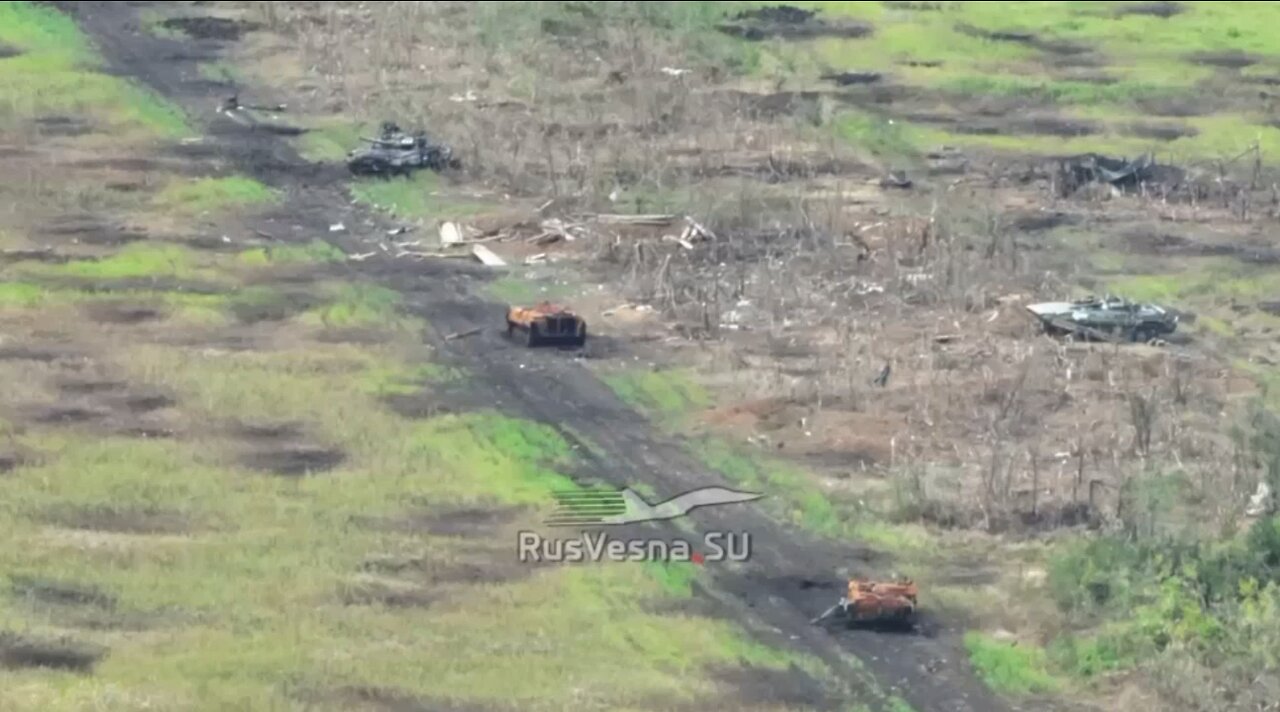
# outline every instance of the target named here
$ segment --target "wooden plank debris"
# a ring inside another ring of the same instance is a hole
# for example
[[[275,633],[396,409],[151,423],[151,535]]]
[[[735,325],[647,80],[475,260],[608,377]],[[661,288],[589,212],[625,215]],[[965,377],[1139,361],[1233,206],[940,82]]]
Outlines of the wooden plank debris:
[[[482,332],[483,328],[475,328],[463,331],[451,333],[445,336],[445,341],[451,341],[476,335]]]
[[[474,257],[487,266],[494,267],[502,267],[506,266],[506,262],[484,245],[477,244],[472,246],[471,252]]]
[[[440,241],[442,246],[447,247],[463,242],[463,235],[461,230],[458,225],[452,222],[445,222],[440,226],[439,233]]]

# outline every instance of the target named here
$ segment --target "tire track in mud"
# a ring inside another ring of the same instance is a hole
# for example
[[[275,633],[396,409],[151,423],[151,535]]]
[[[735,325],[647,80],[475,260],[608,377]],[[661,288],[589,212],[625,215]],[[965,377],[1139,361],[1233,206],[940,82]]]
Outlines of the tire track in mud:
[[[698,541],[704,531],[750,532],[753,554],[749,561],[706,570],[711,585],[704,590],[718,613],[738,621],[764,641],[822,658],[858,698],[849,702],[873,702],[881,695],[900,696],[920,712],[992,712],[1013,708],[992,694],[972,673],[952,631],[935,638],[872,632],[835,633],[808,625],[808,620],[840,596],[835,570],[847,567],[865,570],[871,553],[854,546],[818,540],[773,521],[754,506],[697,509],[686,518],[697,532],[678,534]],[[583,435],[604,452],[600,457],[581,447],[594,476],[621,487],[647,483],[664,498],[700,486],[726,483],[723,477],[700,464],[679,442],[660,433],[573,358],[556,351],[530,351],[509,342],[493,327],[472,338],[449,342],[441,335],[502,322],[504,306],[476,297],[474,289],[491,276],[485,269],[441,259],[437,263],[368,262],[347,265],[350,277],[377,282],[402,293],[411,312],[426,319],[440,356],[469,370],[466,405],[485,405],[555,426],[571,443]],[[53,3],[80,23],[118,74],[129,75],[191,111],[196,121],[213,114],[222,87],[199,77],[196,63],[217,55],[221,45],[217,40],[172,40],[146,34],[136,8],[152,3],[60,2]],[[214,121],[206,127],[203,145],[187,154],[192,161],[218,159],[272,186],[289,190],[288,202],[274,217],[303,227],[305,235],[326,234],[328,225],[341,220],[352,226],[377,217],[352,207],[343,187],[345,170],[305,163],[282,139],[266,133],[228,130]],[[647,533],[674,532],[674,527],[647,525]],[[364,246],[346,245],[353,252]]]

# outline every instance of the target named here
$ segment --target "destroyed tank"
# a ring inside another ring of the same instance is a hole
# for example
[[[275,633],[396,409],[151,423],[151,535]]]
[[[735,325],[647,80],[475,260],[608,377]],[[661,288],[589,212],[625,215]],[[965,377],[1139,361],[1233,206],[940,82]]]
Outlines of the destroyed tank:
[[[587,326],[583,318],[566,307],[544,302],[530,307],[510,305],[507,312],[507,332],[509,337],[522,339],[525,345],[531,347],[543,345],[563,345],[580,347],[586,344]]]
[[[442,170],[460,168],[460,161],[452,155],[452,150],[447,146],[433,142],[422,132],[412,135],[405,133],[394,122],[384,122],[377,138],[360,137],[370,146],[355,150],[348,154],[348,167],[352,174],[360,176],[384,176],[407,175],[416,169]]]
[[[1177,329],[1179,317],[1165,308],[1154,304],[1144,304],[1108,295],[1101,297],[1094,296],[1067,302],[1048,302],[1029,305],[1027,309],[1040,321],[1046,332],[1057,335],[1070,335],[1099,340],[1146,342],[1169,335]]]
[[[848,580],[846,594],[835,604],[810,622],[815,625],[833,618],[843,619],[848,625],[868,624],[913,626],[916,622],[918,599],[918,588],[915,582],[909,578],[895,576],[889,581]]]

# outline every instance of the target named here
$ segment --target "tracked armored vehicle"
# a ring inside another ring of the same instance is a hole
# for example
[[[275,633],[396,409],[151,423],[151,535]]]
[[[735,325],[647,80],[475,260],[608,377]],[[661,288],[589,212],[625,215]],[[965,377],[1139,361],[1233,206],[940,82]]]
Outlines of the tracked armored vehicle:
[[[848,581],[846,594],[835,604],[810,622],[815,625],[831,619],[841,619],[850,627],[862,624],[910,627],[915,625],[918,605],[918,587],[912,579],[895,577],[892,581],[873,581],[854,579]]]
[[[1046,302],[1027,306],[1028,311],[1038,319],[1047,333],[1058,335],[1069,335],[1090,340],[1147,342],[1167,336],[1177,330],[1179,316],[1160,306],[1140,303],[1109,295],[1102,297],[1092,297],[1066,302]]]
[[[509,306],[507,313],[507,333],[510,338],[522,340],[526,346],[533,347],[544,345],[561,345],[581,347],[585,345],[587,334],[587,325],[582,317],[565,307],[545,302],[531,307]]]
[[[449,147],[432,141],[422,132],[412,135],[405,133],[393,122],[384,122],[377,138],[361,137],[370,146],[349,152],[347,164],[351,173],[360,176],[386,176],[407,175],[418,169],[436,170],[455,169],[461,166]]]

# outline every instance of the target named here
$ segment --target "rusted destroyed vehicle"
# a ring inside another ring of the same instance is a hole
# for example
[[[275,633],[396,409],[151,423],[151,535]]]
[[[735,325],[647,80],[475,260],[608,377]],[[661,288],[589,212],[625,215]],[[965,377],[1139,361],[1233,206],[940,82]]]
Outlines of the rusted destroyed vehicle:
[[[533,347],[543,345],[566,345],[580,347],[586,345],[587,327],[585,320],[568,308],[547,302],[530,307],[509,306],[507,313],[507,332],[509,337],[523,339],[526,346]]]
[[[868,624],[910,627],[915,625],[918,601],[918,588],[913,580],[906,578],[896,578],[891,582],[853,579],[848,581],[847,594],[834,605],[810,622],[816,624],[834,617],[845,620],[848,625]]]

